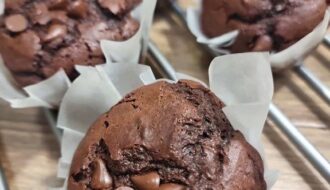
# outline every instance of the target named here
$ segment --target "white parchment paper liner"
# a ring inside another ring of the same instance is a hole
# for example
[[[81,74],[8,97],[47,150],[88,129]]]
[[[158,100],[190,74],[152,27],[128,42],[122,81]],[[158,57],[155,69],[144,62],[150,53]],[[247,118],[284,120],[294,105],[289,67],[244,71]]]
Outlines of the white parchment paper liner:
[[[39,107],[55,108],[58,107],[65,93],[71,84],[70,80],[64,71],[60,70],[50,78],[33,85],[28,86],[24,88],[19,88],[13,79],[10,72],[7,69],[0,55],[0,97],[10,103],[12,107],[16,108]],[[125,41],[112,41],[106,40],[101,42],[103,51],[106,56],[106,63],[118,62],[137,63],[142,51],[142,44],[146,44],[148,33],[151,23],[156,2],[153,0],[144,0],[142,4],[135,9],[132,14],[140,23],[140,27],[137,33],[129,39]],[[4,11],[4,0],[0,0],[0,16]]]
[[[4,12],[4,9],[5,5],[4,0],[0,0],[0,14],[1,16]]]
[[[300,40],[284,50],[280,51],[281,52],[272,53],[270,58],[272,67],[276,69],[282,69],[294,64],[306,55],[320,43],[325,35],[327,30],[328,25],[330,16],[329,10],[327,10],[324,17],[323,21],[310,33]],[[203,34],[201,27],[200,21],[201,9],[201,0],[197,0],[197,7],[191,7],[187,9],[187,24],[190,31],[194,34],[197,39],[197,42],[208,45],[212,49],[221,54],[230,54],[229,50],[221,49],[221,47],[226,47],[232,43],[235,39],[239,33],[239,31],[233,31],[215,38],[209,38]]]
[[[74,82],[66,94],[62,102],[59,113],[58,122],[58,127],[64,131],[61,147],[62,156],[59,161],[58,174],[59,178],[67,178],[71,163],[75,150],[84,136],[87,130],[99,116],[107,111],[129,92],[144,85],[157,81],[149,67],[144,65],[132,65],[121,63],[102,65],[94,67],[90,67],[83,72]],[[224,101],[226,105],[224,111],[234,128],[240,130],[244,135],[249,143],[257,149],[264,159],[264,155],[261,142],[261,134],[267,115],[269,106],[273,93],[273,83],[271,71],[269,64],[269,55],[264,53],[244,53],[246,54],[229,55],[215,58],[212,62],[209,69],[210,83],[211,90],[220,98]],[[274,183],[277,178],[277,173],[269,170],[265,166],[265,176],[269,189]],[[193,77],[178,73],[177,78],[193,79]],[[63,187],[54,189],[62,190],[66,190],[66,183]]]

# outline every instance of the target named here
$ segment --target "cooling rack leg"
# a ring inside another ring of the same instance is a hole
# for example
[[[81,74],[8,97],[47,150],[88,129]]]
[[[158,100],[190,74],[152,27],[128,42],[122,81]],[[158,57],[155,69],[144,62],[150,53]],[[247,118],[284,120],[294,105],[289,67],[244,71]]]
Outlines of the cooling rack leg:
[[[295,67],[295,69],[296,73],[303,79],[307,82],[307,84],[323,99],[329,106],[330,104],[330,90],[312,73],[305,67],[304,68],[303,64],[301,64]]]
[[[302,134],[299,131],[288,119],[274,104],[271,104],[270,107],[269,116],[272,120],[279,128],[289,139],[300,151],[310,162],[314,167],[327,181],[328,182],[330,182],[330,164]]]

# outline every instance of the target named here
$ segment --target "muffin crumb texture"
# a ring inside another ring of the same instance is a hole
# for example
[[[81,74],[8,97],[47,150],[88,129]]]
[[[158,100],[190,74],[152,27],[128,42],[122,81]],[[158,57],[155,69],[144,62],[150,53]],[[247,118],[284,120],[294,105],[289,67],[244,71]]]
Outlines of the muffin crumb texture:
[[[239,30],[240,33],[236,40],[229,48],[232,52],[263,51],[270,51],[268,50],[279,51],[285,49],[305,36],[309,33],[323,20],[327,6],[326,0],[229,0],[203,0],[201,22],[203,32],[209,37],[215,37],[234,30]]]
[[[163,82],[159,82],[139,88],[128,95],[95,122],[89,130],[79,146],[72,161],[68,184],[68,190],[189,190],[266,190],[266,184],[263,177],[263,163],[259,154],[245,139],[241,133],[233,129],[222,110],[224,104],[209,90],[198,83],[184,80],[174,84]]]
[[[75,78],[77,74],[73,66],[77,64],[84,65],[94,65],[104,63],[104,58],[99,45],[101,39],[120,41],[126,40],[135,34],[139,27],[139,23],[130,16],[130,11],[143,0],[10,0],[5,2],[5,13],[0,19],[0,52],[6,65],[13,75],[19,85],[24,86],[34,84],[50,77],[62,67],[71,79]]]

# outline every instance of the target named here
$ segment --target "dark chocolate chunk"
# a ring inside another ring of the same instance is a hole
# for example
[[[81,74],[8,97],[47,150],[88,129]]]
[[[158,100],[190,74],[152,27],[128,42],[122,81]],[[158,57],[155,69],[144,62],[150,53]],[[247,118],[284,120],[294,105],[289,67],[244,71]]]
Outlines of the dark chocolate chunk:
[[[51,3],[51,4],[50,8],[53,9],[61,9],[65,10],[67,8],[68,4],[68,0],[53,0]]]
[[[77,0],[75,1],[71,4],[71,5],[69,9],[69,15],[76,16],[74,17],[82,18],[86,16],[88,11],[88,6],[86,2],[82,0]]]
[[[62,38],[66,35],[67,31],[67,29],[65,25],[59,24],[55,24],[51,25],[46,36],[42,39],[47,42],[53,40],[57,38]]]
[[[5,24],[7,29],[12,32],[21,32],[25,30],[28,26],[28,22],[26,18],[23,15],[19,14],[14,14],[16,15],[11,15],[5,18]]]
[[[116,15],[120,15],[125,13],[126,12],[130,10],[138,4],[142,2],[142,0],[98,0],[99,4],[104,8],[109,10],[111,12]]]
[[[49,13],[48,8],[45,3],[36,3],[35,5],[34,3],[34,8],[29,12],[27,13],[29,14],[31,18],[33,23],[36,24],[44,25],[48,24],[48,23],[51,19],[51,17]]]
[[[151,172],[146,174],[140,175],[136,175],[131,177],[131,179],[134,185],[140,190],[157,190],[159,186],[160,182],[160,177],[157,172]]]
[[[92,188],[97,189],[106,189],[112,187],[112,178],[108,172],[104,162],[100,159],[96,159],[93,164],[94,168],[94,170],[92,176],[91,184]]]

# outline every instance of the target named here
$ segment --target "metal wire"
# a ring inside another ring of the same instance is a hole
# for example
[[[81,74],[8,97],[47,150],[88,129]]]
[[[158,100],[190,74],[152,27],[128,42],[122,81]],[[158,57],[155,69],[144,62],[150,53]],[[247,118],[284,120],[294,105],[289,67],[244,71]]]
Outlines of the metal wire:
[[[330,92],[329,88],[322,83],[312,72],[301,64],[294,67],[294,71],[298,74],[298,76],[302,79],[318,94],[326,103],[330,105]]]
[[[166,58],[158,49],[152,42],[149,42],[149,51],[148,51],[150,56],[158,62],[156,63],[161,63],[163,64],[159,64],[159,68],[164,76],[164,77],[172,80],[176,80],[176,73],[174,69]]]
[[[330,105],[330,90],[317,78],[302,64],[297,66],[294,69],[297,74],[303,79],[304,79],[309,86],[314,89],[314,91],[318,93],[318,94],[326,103]]]
[[[329,47],[330,47],[330,34],[327,34],[324,39],[324,43]]]
[[[170,5],[171,3],[172,8],[181,19],[185,21],[186,19],[186,14],[185,10],[183,10],[177,2],[177,0],[171,0],[170,3],[171,1]]]
[[[0,190],[9,190],[9,189],[5,175],[3,168],[0,166]]]
[[[330,164],[301,133],[298,130],[289,120],[286,116],[282,114],[280,110],[273,104],[271,104],[270,107],[269,116],[272,120],[279,128],[301,152],[328,182],[330,182]]]

